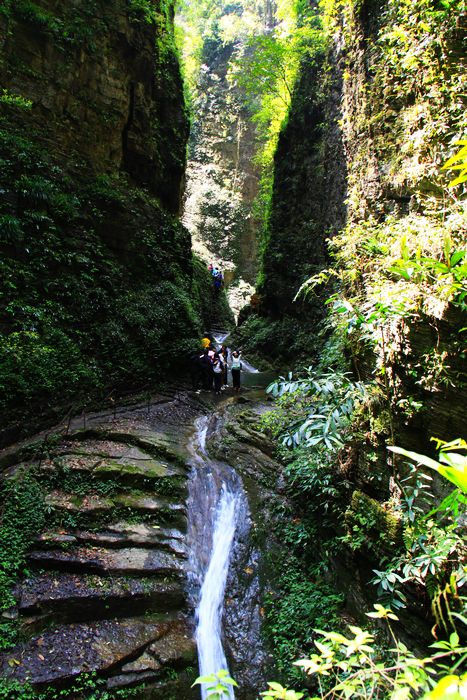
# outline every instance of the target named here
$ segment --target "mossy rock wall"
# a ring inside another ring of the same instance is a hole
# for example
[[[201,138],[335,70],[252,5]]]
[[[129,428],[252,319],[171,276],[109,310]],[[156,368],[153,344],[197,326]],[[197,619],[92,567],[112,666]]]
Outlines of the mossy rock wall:
[[[179,68],[172,40],[172,3],[162,0],[153,3],[118,0],[78,0],[69,4],[54,0],[41,0],[36,3],[20,0],[6,5],[0,16],[2,25],[1,62],[3,87],[34,102],[31,112],[23,120],[28,132],[35,127],[40,134],[40,142],[59,160],[80,169],[86,164],[94,173],[114,173],[122,168],[139,185],[144,185],[172,211],[178,211],[181,181],[185,165],[185,148],[188,130]]]
[[[316,323],[323,315],[323,299],[331,293],[319,287],[310,294],[306,304],[294,298],[302,282],[329,265],[325,243],[346,226],[367,225],[367,237],[376,236],[371,227],[392,218],[403,227],[417,229],[434,239],[439,235],[439,226],[458,240],[463,225],[456,198],[449,197],[448,178],[441,170],[442,164],[452,152],[452,142],[460,136],[465,118],[459,98],[462,72],[462,39],[456,3],[438,9],[430,4],[403,6],[393,0],[354,2],[327,2],[328,52],[322,60],[304,61],[300,80],[295,87],[289,118],[282,131],[275,160],[274,186],[262,264],[262,278],[252,311],[264,317],[283,318],[285,314],[299,318],[302,323]],[[365,240],[362,234],[360,251],[356,240],[355,259],[346,263],[358,273],[362,269]]]
[[[281,133],[274,163],[274,185],[262,264],[262,279],[258,289],[261,312],[276,319],[286,313],[303,317],[303,304],[292,302],[302,283],[327,264],[326,238],[339,230],[345,224],[346,166],[340,128],[337,122],[339,115],[339,92],[341,85],[340,75],[334,66],[326,66],[322,56],[311,60],[304,60],[300,79],[296,87],[288,119]],[[321,307],[319,303],[312,308],[318,313]]]
[[[33,2],[2,3],[0,11],[0,67],[4,91],[0,103],[0,268],[0,323],[4,341],[1,348],[0,411],[6,442],[16,436],[15,424],[56,419],[94,399],[140,388],[177,372],[181,361],[200,331],[202,310],[191,303],[192,271],[190,236],[173,216],[179,209],[188,125],[172,34],[173,3],[78,0],[72,3],[43,0]],[[32,104],[27,106],[9,96],[20,96]],[[179,350],[172,352],[175,338]]]
[[[466,328],[465,305],[448,272],[454,250],[458,256],[465,247],[465,214],[462,210],[462,190],[447,187],[456,174],[446,174],[441,165],[459,148],[455,146],[466,120],[459,98],[462,78],[461,25],[458,3],[401,3],[394,0],[326,2],[329,45],[322,67],[305,65],[281,139],[275,163],[274,189],[263,266],[264,275],[252,312],[238,330],[248,349],[264,348],[273,359],[295,370],[310,364],[352,370],[354,378],[366,382],[368,401],[354,413],[349,449],[341,454],[349,469],[340,512],[330,511],[337,536],[345,529],[346,556],[340,554],[331,562],[352,613],[358,615],[367,610],[377,589],[370,585],[374,572],[387,566],[387,557],[398,553],[401,542],[391,508],[399,497],[397,482],[409,474],[403,459],[393,462],[386,446],[393,444],[436,457],[432,436],[448,441],[463,436],[466,409],[465,374],[460,364],[463,353],[462,328]],[[430,616],[422,595],[412,593],[404,624],[414,639],[428,640]],[[334,265],[329,284],[314,288],[306,302],[293,300],[303,280]],[[415,279],[403,269],[419,256],[443,273],[430,273]],[[446,486],[435,481],[431,487],[436,499],[442,500]],[[304,329],[302,351],[296,347],[297,326]],[[327,259],[324,243],[331,237],[334,259]],[[419,617],[427,629],[413,633]],[[311,504],[303,483],[303,502]],[[318,537],[322,540],[327,536],[322,525]]]

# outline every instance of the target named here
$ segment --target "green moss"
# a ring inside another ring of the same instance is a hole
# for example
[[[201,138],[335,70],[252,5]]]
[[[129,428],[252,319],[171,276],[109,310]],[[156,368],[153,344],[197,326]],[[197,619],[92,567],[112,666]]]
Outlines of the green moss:
[[[303,675],[293,665],[293,661],[313,653],[314,645],[314,629],[333,630],[338,629],[340,625],[339,613],[342,607],[344,596],[336,592],[336,587],[326,580],[318,565],[304,565],[303,552],[305,543],[296,538],[299,531],[295,528],[292,538],[284,540],[280,551],[270,551],[269,558],[273,557],[271,574],[268,581],[269,589],[264,601],[265,615],[263,632],[267,643],[274,655],[276,673],[274,677],[293,687],[301,688],[303,684]],[[292,554],[293,549],[300,550],[300,554]]]
[[[345,522],[347,530],[345,541],[353,550],[368,549],[381,558],[382,551],[392,555],[395,548],[402,546],[402,525],[401,520],[397,513],[386,508],[379,502],[359,490],[355,490],[352,495],[350,504],[345,514]]]
[[[0,312],[6,333],[0,352],[0,413],[4,426],[20,416],[24,419],[37,413],[37,406],[41,406],[41,416],[65,413],[67,406],[79,410],[84,403],[125,387],[154,383],[179,369],[191,347],[195,346],[202,331],[197,298],[193,302],[190,293],[191,278],[189,238],[178,223],[162,211],[156,201],[122,180],[100,176],[91,181],[86,176],[70,178],[31,140],[25,139],[4,123],[0,135],[3,164],[0,174],[0,185],[7,194],[0,204],[0,243],[2,250],[0,265]],[[174,337],[177,341],[177,353],[173,347]]]
[[[45,518],[45,508],[43,492],[40,484],[26,467],[16,472],[15,476],[4,481],[2,488],[2,508],[0,522],[0,611],[4,611],[16,603],[11,590],[25,564],[25,555],[28,548],[42,528]],[[0,649],[11,646],[17,641],[18,627],[15,620],[7,621],[3,618],[0,627]]]
[[[275,368],[278,372],[285,368],[298,367],[301,363],[310,364],[318,361],[319,353],[322,348],[323,337],[317,333],[317,326],[316,319],[304,315],[300,317],[289,314],[277,320],[253,314],[239,326],[233,332],[229,340],[230,344],[241,348],[245,355],[256,367],[266,369]]]

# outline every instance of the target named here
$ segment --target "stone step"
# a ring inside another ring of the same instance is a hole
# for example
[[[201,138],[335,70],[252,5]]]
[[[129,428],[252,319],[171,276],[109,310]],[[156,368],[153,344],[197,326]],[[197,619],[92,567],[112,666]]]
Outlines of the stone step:
[[[48,531],[41,534],[36,540],[36,544],[42,549],[48,549],[58,547],[66,547],[79,544],[111,548],[134,547],[140,546],[144,547],[153,546],[166,550],[176,555],[186,558],[188,554],[183,533],[176,529],[141,523],[136,524],[121,522],[106,525],[102,531],[95,532],[91,531],[66,531],[62,529],[58,531]]]
[[[76,472],[93,472],[111,477],[120,477],[126,480],[140,478],[152,479],[156,480],[168,476],[186,477],[186,470],[179,465],[171,463],[167,460],[157,459],[135,447],[126,446],[126,451],[121,457],[103,457],[98,455],[75,453],[62,453],[52,460],[53,465],[63,470],[68,470]]]
[[[119,459],[127,453],[130,447],[126,442],[117,442],[113,440],[96,439],[70,440],[65,439],[54,450],[56,454],[92,455],[101,458],[108,458]]]
[[[38,689],[50,684],[64,684],[71,681],[84,671],[89,672],[95,671],[104,676],[117,677],[122,674],[121,668],[147,653],[164,667],[191,666],[195,661],[195,649],[189,624],[184,618],[165,615],[155,615],[150,617],[115,620],[102,620],[90,623],[82,623],[59,626],[31,638],[26,642],[0,655],[0,676],[6,680],[15,680],[21,683],[28,681]],[[168,648],[174,648],[169,662],[164,663],[156,648],[154,652],[148,648],[159,641],[161,648],[165,648],[165,639]]]
[[[14,590],[20,616],[40,616],[38,622],[42,625],[53,619],[55,623],[78,622],[133,615],[143,615],[146,611],[163,612],[185,608],[186,596],[181,582],[167,582],[149,578],[145,581],[140,578],[122,577],[103,578],[97,575],[74,574],[59,572],[45,572],[22,581]]]
[[[170,523],[186,529],[186,507],[184,503],[175,502],[163,497],[155,497],[152,492],[141,492],[121,493],[110,496],[104,496],[94,493],[83,495],[76,495],[57,489],[48,493],[45,498],[45,504],[57,511],[80,514],[81,518],[85,517],[90,522],[93,518],[101,521],[104,515],[115,517],[116,511],[121,510],[121,515],[130,512],[153,515],[159,523]]]
[[[138,427],[123,419],[108,425],[97,425],[92,428],[83,430],[79,429],[70,435],[68,440],[61,445],[76,452],[74,445],[79,445],[78,449],[84,453],[89,453],[81,445],[87,443],[91,445],[91,450],[93,443],[98,445],[97,453],[106,456],[112,456],[112,452],[116,452],[117,448],[111,446],[122,444],[128,446],[132,445],[158,458],[165,458],[184,468],[187,455],[180,438],[181,424],[172,425],[164,421],[164,425],[158,428],[154,425],[149,428]],[[188,434],[192,422],[185,428]]]
[[[180,558],[172,554],[155,549],[134,548],[108,549],[93,547],[74,547],[67,550],[32,551],[27,556],[28,562],[42,568],[46,568],[61,571],[105,574],[106,575],[114,575],[123,574],[145,576],[170,576],[179,578],[183,575],[184,563]]]

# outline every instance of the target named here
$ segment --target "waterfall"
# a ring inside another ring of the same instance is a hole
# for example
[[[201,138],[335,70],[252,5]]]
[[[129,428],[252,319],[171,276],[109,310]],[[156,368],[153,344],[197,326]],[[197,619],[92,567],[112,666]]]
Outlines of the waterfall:
[[[232,492],[223,485],[215,522],[211,558],[202,586],[197,611],[197,623],[196,638],[198,649],[200,675],[206,675],[227,668],[227,664],[221,641],[221,623],[225,586],[227,578],[229,562],[236,526],[236,508],[238,500]],[[207,696],[204,687],[201,692],[203,700]],[[234,698],[233,691],[228,696]]]
[[[222,644],[222,621],[224,597],[235,533],[239,518],[247,517],[248,509],[240,478],[229,466],[211,459],[206,453],[205,444],[208,427],[208,418],[204,417],[196,421],[196,433],[190,444],[192,459],[192,476],[190,480],[189,510],[190,574],[196,607],[196,640],[198,648],[199,668],[200,675],[208,675],[228,667]],[[202,685],[201,698],[205,700],[207,692]],[[234,694],[232,689],[227,697],[233,700]]]

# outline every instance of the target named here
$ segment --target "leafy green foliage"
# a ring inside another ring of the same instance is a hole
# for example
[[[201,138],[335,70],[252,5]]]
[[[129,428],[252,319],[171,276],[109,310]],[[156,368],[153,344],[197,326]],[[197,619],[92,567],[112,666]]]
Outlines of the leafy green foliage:
[[[447,641],[437,641],[430,646],[432,653],[422,658],[416,656],[401,642],[397,640],[390,622],[399,619],[389,608],[377,604],[374,612],[367,613],[368,617],[385,622],[394,646],[382,653],[375,641],[375,637],[369,630],[353,625],[348,626],[348,635],[334,631],[314,630],[321,639],[315,639],[314,646],[318,651],[293,663],[317,682],[318,695],[306,696],[313,700],[360,698],[367,700],[374,697],[396,700],[410,700],[416,698],[427,700],[462,700],[467,688],[467,674],[457,675],[467,658],[467,647],[461,645],[458,634],[452,633]],[[288,689],[276,682],[268,682],[268,690],[259,694],[266,700],[300,700],[305,697],[305,693]]]
[[[440,441],[441,448],[440,453],[440,461],[438,462],[426,456],[394,446],[388,446],[388,449],[395,453],[407,457],[419,465],[422,465],[436,471],[460,489],[465,494],[467,494],[467,457],[459,452],[455,452],[456,449],[467,450],[467,444],[464,440],[458,439],[448,443]]]
[[[36,479],[24,468],[13,477],[4,480],[2,487],[2,509],[0,519],[0,591],[1,611],[5,611],[15,603],[11,590],[25,564],[25,555],[28,548],[43,525],[45,518],[45,506],[41,487]],[[0,648],[10,647],[16,640],[17,629],[14,621],[6,622],[4,618],[0,625]]]
[[[461,146],[457,153],[447,160],[442,167],[445,169],[458,171],[458,175],[449,183],[449,187],[454,187],[467,181],[467,140],[462,140],[455,142],[455,145]]]
[[[403,643],[397,640],[391,628],[390,621],[399,619],[389,609],[377,604],[375,613],[368,613],[369,617],[386,620],[395,647],[387,652],[390,659],[382,659],[374,642],[374,636],[366,630],[353,625],[349,626],[350,636],[334,632],[320,632],[321,640],[314,643],[318,651],[309,658],[294,662],[307,673],[317,679],[321,694],[313,700],[330,696],[337,698],[357,698],[386,697],[406,699],[417,697],[442,697],[432,689],[436,682],[435,677],[442,684],[442,677],[460,668],[467,655],[467,648],[461,646],[459,636],[453,632],[447,642],[437,642],[432,645],[433,653],[425,658],[416,657]],[[467,679],[455,678],[455,684],[460,688]],[[325,679],[326,690],[322,687]]]
[[[351,382],[349,373],[343,374],[331,371],[325,372],[316,372],[310,367],[306,370],[305,377],[293,380],[292,372],[287,380],[282,377],[267,388],[267,392],[278,398],[289,393],[295,396],[295,415],[290,417],[287,428],[282,437],[283,444],[289,447],[303,443],[310,448],[323,442],[328,449],[333,450],[343,447],[345,431],[349,426],[355,403],[364,396],[364,384]]]
[[[42,416],[62,415],[72,406],[76,410],[113,392],[157,381],[183,364],[184,356],[197,342],[201,328],[200,314],[205,305],[204,299],[191,300],[191,271],[186,234],[176,222],[162,212],[157,201],[121,180],[107,176],[70,178],[31,140],[18,135],[13,127],[4,125],[0,133],[2,152],[0,183],[6,194],[0,205],[0,232],[1,256],[0,311],[4,332],[0,350],[0,413],[11,423],[19,414],[24,418],[36,412],[40,404]],[[114,231],[118,229],[123,240],[117,244]],[[176,336],[179,350],[174,354],[172,341]],[[127,217],[126,210],[131,210],[131,219]]]
[[[344,597],[335,592],[334,588],[321,579],[318,569],[303,571],[298,570],[290,560],[276,584],[277,590],[269,595],[265,602],[266,618],[265,625],[266,637],[272,646],[278,671],[283,676],[296,681],[299,677],[293,670],[290,663],[312,643],[314,626],[329,628],[338,624],[338,614]],[[300,547],[295,541],[295,547]]]
[[[304,697],[304,693],[298,692],[293,691],[295,690],[288,690],[278,683],[274,682],[268,682],[269,689],[266,691],[259,694],[265,699],[263,700],[273,700],[277,699],[282,700],[300,700]]]
[[[219,670],[218,672],[205,676],[201,676],[196,679],[192,686],[199,685],[206,685],[207,698],[211,700],[223,700],[230,697],[230,689],[232,686],[239,687],[235,680],[230,677],[228,671],[224,670]]]
[[[30,109],[32,106],[32,101],[27,99],[20,95],[16,95],[5,89],[3,89],[0,95],[0,104],[8,105],[22,109]]]
[[[96,52],[96,44],[95,39],[99,32],[108,31],[115,28],[115,14],[100,0],[91,0],[81,6],[79,12],[70,7],[64,7],[64,12],[55,12],[32,0],[15,0],[15,2],[4,0],[0,9],[0,14],[19,22],[29,24],[42,34],[51,35],[62,48],[66,48],[72,45],[82,45],[92,52]]]
[[[465,583],[465,572],[462,564],[465,550],[462,534],[462,522],[467,502],[463,488],[462,468],[466,468],[464,455],[451,451],[458,448],[465,449],[464,441],[457,440],[450,443],[442,443],[441,460],[444,464],[426,456],[390,446],[391,451],[409,458],[418,464],[434,469],[445,476],[458,487],[433,508],[427,508],[430,495],[427,482],[418,469],[414,471],[401,483],[402,497],[399,507],[405,523],[404,532],[405,551],[390,561],[384,571],[376,571],[373,583],[377,584],[380,597],[394,607],[404,607],[407,603],[407,584],[426,591],[432,604],[432,613],[440,630],[449,631],[457,627],[452,613],[459,605],[459,591]]]
[[[36,690],[28,683],[22,683],[5,679],[0,680],[0,700],[67,700],[72,697],[86,698],[86,700],[126,700],[130,698],[139,698],[144,689],[144,685],[131,688],[115,689],[109,692],[106,688],[106,680],[98,677],[96,673],[83,673],[76,678],[70,687],[60,689],[49,687],[44,690]]]

